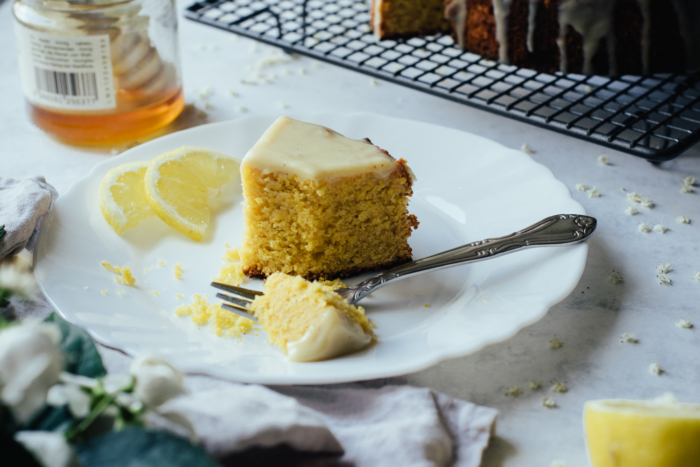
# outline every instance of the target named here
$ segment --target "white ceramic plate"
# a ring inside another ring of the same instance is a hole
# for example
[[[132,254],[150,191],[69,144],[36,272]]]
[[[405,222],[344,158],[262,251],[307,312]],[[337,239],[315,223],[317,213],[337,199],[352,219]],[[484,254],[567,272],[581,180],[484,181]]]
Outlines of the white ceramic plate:
[[[424,369],[445,359],[473,353],[487,345],[510,338],[521,329],[541,319],[550,307],[565,298],[575,287],[584,269],[588,244],[525,251],[491,260],[422,275],[385,287],[361,302],[377,326],[378,344],[365,351],[331,361],[293,364],[259,332],[239,339],[221,338],[172,312],[181,302],[174,295],[215,294],[208,284],[221,265],[226,243],[237,247],[243,230],[241,199],[220,208],[201,243],[193,242],[155,218],[119,236],[103,220],[98,204],[98,186],[109,169],[128,162],[147,160],[183,145],[210,147],[241,158],[277,116],[255,116],[193,128],[155,140],[102,162],[58,200],[51,215],[45,221],[36,252],[36,276],[47,298],[66,319],[88,330],[97,341],[132,355],[155,351],[185,371],[252,383],[279,384],[311,384],[344,382],[400,375]],[[354,138],[367,137],[396,157],[404,157],[417,176],[410,208],[421,224],[409,240],[417,259],[476,240],[508,234],[548,216],[562,213],[585,214],[583,207],[572,199],[569,191],[549,170],[522,153],[475,135],[429,124],[369,114],[311,114],[290,116],[321,124]],[[102,260],[132,267],[138,288],[120,286],[99,264]],[[183,280],[173,279],[172,266],[180,261],[184,268]],[[262,281],[252,280],[246,286],[260,290]],[[370,275],[347,280],[351,285]]]

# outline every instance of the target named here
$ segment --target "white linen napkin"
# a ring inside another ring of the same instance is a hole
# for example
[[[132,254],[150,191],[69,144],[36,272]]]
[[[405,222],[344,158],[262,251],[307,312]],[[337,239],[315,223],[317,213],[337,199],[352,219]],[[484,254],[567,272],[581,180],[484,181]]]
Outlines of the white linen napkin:
[[[58,193],[41,175],[21,181],[0,177],[0,226],[4,224],[6,233],[0,240],[0,259],[19,252],[26,247],[31,250],[38,236],[40,222],[44,215],[49,212]]]
[[[497,413],[495,409],[483,407],[423,388],[395,384],[399,379],[389,380],[394,384],[381,386],[382,381],[330,386],[276,386],[271,388],[233,383],[202,376],[188,377],[189,393],[168,401],[160,408],[163,413],[186,416],[193,425],[200,443],[211,456],[225,465],[323,466],[338,463],[343,466],[370,467],[393,465],[405,467],[439,467],[443,466],[478,467],[483,453],[494,430]],[[36,238],[41,219],[51,207],[57,193],[41,176],[21,182],[0,178],[0,225],[7,224],[8,233],[0,244],[0,259],[26,245],[31,248]],[[33,302],[12,301],[18,318],[44,318],[53,311],[49,303],[41,297]],[[131,359],[122,353],[97,345],[108,372],[127,373]],[[151,425],[183,434],[178,427],[164,419],[155,417]]]

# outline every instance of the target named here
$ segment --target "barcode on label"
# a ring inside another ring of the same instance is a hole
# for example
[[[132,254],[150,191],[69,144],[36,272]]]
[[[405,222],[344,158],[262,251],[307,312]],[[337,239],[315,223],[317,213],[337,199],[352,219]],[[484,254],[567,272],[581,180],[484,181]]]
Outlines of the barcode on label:
[[[92,72],[75,73],[50,70],[34,67],[37,89],[46,92],[63,96],[88,97],[98,99],[97,82],[96,73]]]

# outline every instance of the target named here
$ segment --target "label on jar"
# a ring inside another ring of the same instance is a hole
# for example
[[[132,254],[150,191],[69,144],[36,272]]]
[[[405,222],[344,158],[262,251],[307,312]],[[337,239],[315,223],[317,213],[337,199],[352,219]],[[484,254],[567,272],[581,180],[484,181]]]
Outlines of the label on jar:
[[[92,110],[111,109],[116,107],[115,91],[110,52],[110,37],[105,35],[61,36],[32,30],[16,22],[15,27],[18,47],[20,72],[24,94],[31,103],[60,109],[81,110]]]

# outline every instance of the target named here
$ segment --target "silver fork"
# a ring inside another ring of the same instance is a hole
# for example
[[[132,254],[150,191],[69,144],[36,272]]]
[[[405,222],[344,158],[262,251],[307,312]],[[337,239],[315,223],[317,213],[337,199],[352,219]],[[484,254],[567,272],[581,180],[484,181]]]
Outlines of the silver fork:
[[[505,236],[477,241],[418,260],[402,264],[380,273],[356,285],[334,290],[350,304],[355,304],[374,291],[393,281],[407,278],[430,271],[448,268],[466,263],[485,260],[498,256],[533,247],[558,246],[579,243],[589,238],[596,228],[598,222],[595,218],[582,215],[563,214],[548,217],[524,229]],[[212,282],[213,287],[228,292],[233,296],[217,292],[217,297],[227,302],[221,306],[237,314],[255,320],[257,319],[247,312],[250,304],[261,292],[220,283]]]

